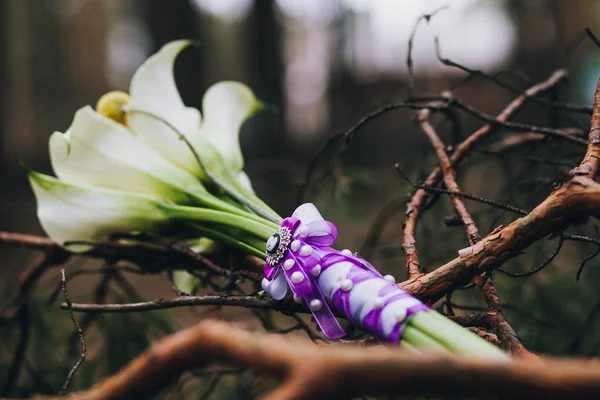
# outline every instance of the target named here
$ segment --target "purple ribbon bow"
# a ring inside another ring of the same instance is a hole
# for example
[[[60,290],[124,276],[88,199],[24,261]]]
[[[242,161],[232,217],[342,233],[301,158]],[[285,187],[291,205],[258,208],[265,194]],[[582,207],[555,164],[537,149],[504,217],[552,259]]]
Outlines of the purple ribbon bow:
[[[337,228],[332,222],[321,220],[314,220],[305,224],[298,218],[294,216],[284,219],[278,232],[272,239],[279,245],[280,258],[272,264],[266,263],[264,271],[265,278],[262,284],[263,288],[278,300],[284,297],[289,286],[296,301],[304,300],[309,307],[317,323],[327,338],[334,339],[344,336],[345,332],[336,319],[328,303],[319,286],[318,280],[321,274],[331,263],[322,263],[322,261],[329,260],[334,256],[338,262],[346,261],[374,272],[377,276],[382,277],[367,261],[351,255],[347,250],[341,252],[329,247],[335,241],[337,234]],[[286,233],[290,235],[285,241],[281,239]],[[274,252],[278,249],[270,248]],[[289,246],[285,247],[289,241]],[[275,243],[270,246],[275,247]]]

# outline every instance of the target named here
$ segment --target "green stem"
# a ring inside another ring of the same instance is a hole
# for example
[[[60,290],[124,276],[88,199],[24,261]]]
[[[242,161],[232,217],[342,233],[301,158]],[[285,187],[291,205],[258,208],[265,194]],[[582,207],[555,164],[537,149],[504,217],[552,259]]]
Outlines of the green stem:
[[[218,225],[235,228],[248,233],[266,241],[274,232],[273,228],[263,222],[256,221],[243,216],[235,215],[227,212],[210,209],[167,204],[160,204],[160,208],[169,218],[199,222]]]
[[[510,359],[505,353],[495,346],[438,313],[432,310],[428,311],[419,312],[411,316],[407,325],[415,328],[449,349],[454,353],[487,357],[506,360]]]
[[[430,352],[450,354],[450,350],[437,341],[413,326],[407,324],[404,328],[402,334],[402,341],[408,343],[421,351]]]
[[[233,237],[222,232],[197,223],[188,223],[191,227],[204,236],[205,236],[229,246],[236,248],[242,251],[256,256],[261,258],[265,258],[265,252],[255,247],[254,245],[248,244],[248,240],[241,241]]]
[[[200,194],[193,194],[194,198],[202,205],[209,208],[219,211],[229,212],[229,213],[247,218],[252,220],[272,227],[275,232],[280,226],[273,222],[255,214],[244,210],[218,198],[207,192]]]
[[[248,201],[269,213],[272,216],[271,221],[275,223],[280,224],[283,218],[280,216],[265,203],[257,196],[252,192],[242,185],[235,179],[232,183],[236,191],[241,195]]]
[[[419,354],[420,352],[415,346],[405,340],[401,340],[400,343],[400,347],[411,353],[415,354]]]

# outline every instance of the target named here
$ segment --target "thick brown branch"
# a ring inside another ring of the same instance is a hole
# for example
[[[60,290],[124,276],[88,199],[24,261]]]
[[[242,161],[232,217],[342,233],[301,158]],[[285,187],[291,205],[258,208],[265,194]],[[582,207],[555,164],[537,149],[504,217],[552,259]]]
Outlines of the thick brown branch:
[[[590,126],[587,151],[582,161],[578,167],[571,172],[574,174],[583,175],[591,178],[595,177],[600,167],[600,78],[597,84],[594,100],[594,104]]]
[[[578,176],[574,176],[566,182],[543,202],[526,216],[518,219],[506,227],[499,227],[485,238],[473,246],[460,250],[458,257],[426,275],[404,281],[400,286],[426,301],[436,301],[449,291],[456,289],[466,284],[476,275],[493,269],[519,254],[521,250],[538,240],[554,232],[564,229],[568,224],[571,217],[580,213],[594,215],[598,215],[600,208],[600,185],[590,179]]]
[[[494,396],[500,398],[594,399],[600,397],[600,365],[598,361],[519,360],[508,362],[494,362],[477,358],[457,358],[449,356],[427,355],[416,357],[398,350],[394,351],[384,347],[361,349],[343,346],[323,347],[304,342],[296,342],[280,336],[252,333],[219,321],[205,320],[195,326],[178,332],[155,343],[151,348],[114,376],[102,381],[87,391],[71,394],[68,398],[74,400],[149,398],[176,379],[182,372],[217,364],[240,368],[249,368],[280,379],[280,386],[263,398],[268,400],[349,398],[358,395],[398,395],[409,394]]]

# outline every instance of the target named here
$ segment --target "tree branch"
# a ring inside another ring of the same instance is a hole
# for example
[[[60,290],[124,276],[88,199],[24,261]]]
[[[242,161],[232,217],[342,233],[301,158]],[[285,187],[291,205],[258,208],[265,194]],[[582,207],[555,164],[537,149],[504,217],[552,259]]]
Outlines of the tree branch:
[[[417,279],[419,275],[419,263],[415,240],[418,219],[420,215],[420,211],[429,195],[427,191],[423,189],[418,189],[412,197],[407,206],[403,241],[402,248],[406,256],[406,266],[409,273],[409,280]],[[554,72],[547,80],[537,84],[528,89],[521,95],[515,99],[496,117],[496,121],[505,122],[517,112],[531,96],[535,96],[553,87],[567,77],[567,72],[561,69]],[[489,123],[473,133],[457,146],[450,159],[451,166],[454,167],[468,154],[470,150],[484,138],[493,131],[494,125]],[[432,187],[438,184],[442,177],[442,169],[438,166],[425,180],[424,185]]]
[[[162,339],[117,374],[100,382],[88,390],[71,394],[67,398],[72,400],[87,399],[104,399],[109,400],[139,398],[149,398],[168,385],[185,371],[216,365],[225,365],[235,368],[252,369],[280,380],[280,386],[263,398],[271,400],[348,398],[358,395],[446,395],[491,396],[499,398],[597,399],[600,395],[600,363],[596,360],[520,360],[501,362],[477,358],[468,358],[425,354],[417,357],[399,350],[392,351],[384,347],[361,349],[342,345],[327,347],[291,340],[277,335],[252,333],[220,321],[204,320],[198,324]]]
[[[506,346],[506,348],[511,354],[524,355],[531,355],[519,341],[515,332],[506,320],[500,308],[500,301],[490,275],[486,274],[474,276],[474,281],[483,294],[488,306],[488,320],[491,326]],[[449,191],[454,192],[460,192],[460,188],[456,182],[455,173],[445,149],[445,145],[439,137],[435,130],[428,121],[430,111],[426,110],[420,110],[417,115],[417,122],[426,135],[435,151],[440,162],[440,166],[442,170],[444,183]],[[451,202],[456,213],[462,222],[466,232],[469,245],[473,246],[482,239],[475,224],[461,197],[454,195],[450,195]]]
[[[580,214],[598,216],[600,208],[600,185],[589,177],[594,176],[600,163],[591,160],[598,160],[594,154],[600,150],[599,132],[600,121],[599,112],[595,111],[596,119],[593,118],[589,135],[589,143],[586,155],[578,168],[574,169],[561,185],[539,205],[528,214],[505,227],[500,226],[481,241],[470,247],[460,250],[457,258],[426,275],[413,277],[399,285],[422,299],[432,302],[440,298],[446,293],[466,284],[476,275],[493,269],[519,254],[526,247],[549,234],[562,231],[572,222],[572,218]],[[594,102],[600,102],[600,85],[598,84]],[[595,103],[594,110],[597,110],[600,104]],[[452,157],[457,156],[458,148]],[[429,177],[433,177],[438,168]],[[432,179],[432,185],[438,181]]]

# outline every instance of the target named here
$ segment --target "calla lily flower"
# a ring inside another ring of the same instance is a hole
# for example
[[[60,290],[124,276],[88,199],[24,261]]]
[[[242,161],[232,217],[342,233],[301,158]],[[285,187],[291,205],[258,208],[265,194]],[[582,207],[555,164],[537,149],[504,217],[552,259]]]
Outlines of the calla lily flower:
[[[37,201],[37,214],[43,228],[51,238],[61,245],[71,241],[80,242],[100,242],[115,233],[133,231],[158,231],[167,225],[174,222],[201,223],[226,229],[234,228],[263,240],[271,234],[273,228],[266,221],[261,222],[227,212],[211,209],[178,205],[166,202],[154,196],[117,190],[91,187],[69,183],[34,171],[28,171],[29,179]],[[74,251],[83,251],[78,249],[69,248]],[[255,252],[260,250],[251,248]]]
[[[155,231],[169,222],[167,216],[161,209],[159,200],[147,195],[130,193],[114,190],[86,187],[67,183],[55,178],[29,170],[29,179],[38,204],[37,213],[43,228],[51,238],[61,245],[68,241],[95,242],[103,240],[110,234],[135,230],[144,231]],[[81,246],[77,248],[69,248],[75,251],[85,250]]]
[[[203,197],[207,196],[207,192],[203,185],[193,175],[171,163],[126,127],[96,112],[91,107],[87,106],[76,112],[72,125],[66,133],[56,132],[51,136],[49,144],[51,161],[54,172],[62,181],[79,185],[121,190],[151,195],[180,204],[189,204],[201,202]]]
[[[177,41],[166,45],[139,68],[131,82],[131,95],[121,92],[111,92],[101,98],[95,110],[88,106],[78,110],[70,127],[66,132],[54,132],[49,141],[51,162],[58,179],[34,172],[28,173],[38,204],[38,215],[42,225],[51,238],[62,244],[68,241],[101,241],[114,233],[136,230],[159,230],[165,223],[176,220],[185,222],[198,232],[225,242],[240,243],[234,236],[241,232],[254,237],[262,237],[278,225],[273,222],[279,217],[257,198],[243,169],[243,161],[238,140],[239,130],[243,122],[259,108],[261,104],[244,84],[233,82],[222,82],[212,86],[204,96],[205,119],[201,118],[199,111],[184,105],[176,88],[173,76],[173,65],[177,54],[191,42]],[[224,190],[209,192],[202,181],[214,184]],[[248,252],[261,254],[255,245],[247,245]],[[247,210],[268,216],[270,221]],[[224,198],[231,195],[235,201]]]
[[[208,89],[203,98],[204,119],[197,109],[185,106],[176,87],[173,72],[173,65],[178,54],[192,42],[185,40],[167,43],[161,50],[152,56],[137,70],[132,79],[130,87],[131,101],[128,123],[131,129],[143,136],[152,147],[170,161],[205,181],[209,180],[188,145],[173,132],[173,128],[188,140],[207,168],[218,168],[218,164],[223,164],[240,185],[248,188],[249,180],[243,171],[244,164],[239,142],[239,131],[244,121],[262,108],[262,104],[247,86],[238,82],[227,81],[219,82]]]

